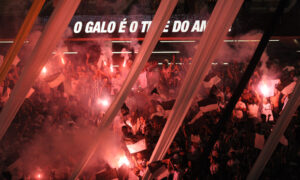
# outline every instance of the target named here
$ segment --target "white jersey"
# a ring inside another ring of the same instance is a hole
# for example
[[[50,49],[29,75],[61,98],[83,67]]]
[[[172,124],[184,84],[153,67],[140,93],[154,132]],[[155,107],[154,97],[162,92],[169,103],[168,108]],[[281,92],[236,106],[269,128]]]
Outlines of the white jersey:
[[[270,121],[274,121],[273,115],[272,112],[271,104],[269,103],[267,104],[263,104],[262,113],[262,114],[266,115],[266,119]]]

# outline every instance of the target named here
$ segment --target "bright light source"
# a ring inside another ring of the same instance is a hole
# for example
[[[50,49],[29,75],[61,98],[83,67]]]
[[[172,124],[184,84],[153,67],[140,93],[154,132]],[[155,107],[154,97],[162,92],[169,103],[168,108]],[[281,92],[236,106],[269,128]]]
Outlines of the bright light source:
[[[181,52],[179,51],[154,51],[151,53],[156,54],[177,54]]]
[[[123,51],[119,52],[112,52],[112,54],[131,54],[133,52],[129,51]]]
[[[151,53],[156,54],[178,54],[181,52],[179,51],[154,51]],[[130,51],[114,51],[116,52],[112,52],[112,54],[132,54],[132,52]],[[137,54],[139,52],[136,51],[133,53]]]
[[[129,166],[130,164],[130,163],[126,156],[122,156],[122,158],[121,156],[118,162],[118,166],[121,167],[123,165]]]
[[[62,52],[62,54],[70,54],[68,55],[74,54],[78,54],[78,52]],[[53,52],[51,53],[55,55],[56,53],[57,52]]]
[[[127,121],[129,122],[126,122],[128,125],[129,126],[132,128],[133,127],[131,123],[132,122]]]
[[[265,97],[267,97],[269,95],[270,91],[269,87],[264,83],[264,82],[260,84],[259,88],[261,92],[264,96]]]
[[[114,72],[112,63],[110,66],[110,71],[113,72]]]
[[[102,103],[103,106],[108,106],[109,104],[110,103],[106,100],[103,100]]]
[[[78,54],[78,52],[63,52],[63,54]]]
[[[258,42],[261,40],[254,40],[248,39],[250,40],[245,39],[247,40],[242,39],[238,40],[227,39],[223,41],[226,42]],[[276,39],[273,39],[269,40],[269,42],[278,42],[281,40]]]
[[[107,66],[107,64],[105,60],[104,62],[104,66]]]
[[[276,39],[272,39],[268,41],[272,42],[276,42],[281,41]]]
[[[6,44],[10,44],[15,42],[12,40],[0,40],[0,43]],[[25,40],[24,43],[29,43],[29,41],[27,40]]]
[[[123,67],[126,67],[126,60],[124,60],[123,65]]]
[[[8,44],[9,43],[14,43],[14,41],[7,41],[3,40],[5,41],[0,41],[0,43]]]
[[[45,67],[44,66],[41,72],[44,74],[48,73],[47,72],[47,68]]]
[[[112,41],[112,43],[131,43],[133,41]]]
[[[65,61],[62,55],[61,58],[61,62],[64,66],[65,65]]]
[[[237,40],[237,42],[259,42],[261,40]]]
[[[197,41],[195,40],[176,40],[172,41],[159,41],[162,43],[192,43]]]
[[[105,107],[109,106],[109,101],[106,99],[98,99],[97,102],[97,104],[101,105]]]
[[[39,173],[36,175],[37,179],[41,179],[42,177],[43,176]]]

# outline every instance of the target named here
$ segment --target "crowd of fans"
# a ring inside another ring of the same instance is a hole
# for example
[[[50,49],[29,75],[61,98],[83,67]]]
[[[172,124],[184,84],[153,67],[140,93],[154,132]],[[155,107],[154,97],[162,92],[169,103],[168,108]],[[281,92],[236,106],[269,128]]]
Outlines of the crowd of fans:
[[[214,63],[203,84],[182,125],[163,160],[159,162],[148,162],[163,129],[182,82],[191,62],[191,58],[180,58],[173,56],[172,60],[164,60],[163,62],[149,61],[143,70],[110,129],[122,137],[123,149],[131,163],[130,169],[138,179],[143,176],[147,167],[158,177],[167,177],[175,179],[245,179],[260,152],[261,146],[271,132],[295,85],[297,72],[295,68],[291,66],[284,68],[277,64],[266,64],[280,72],[276,76],[265,80],[272,83],[268,95],[264,94],[259,87],[265,76],[265,69],[258,67],[235,107],[232,117],[226,124],[226,131],[222,132],[209,157],[202,156],[206,145],[215,132],[215,125],[219,120],[223,110],[228,102],[246,67],[246,63],[231,62],[227,63]],[[30,144],[36,134],[40,133],[50,126],[63,131],[70,128],[76,132],[77,127],[90,125],[96,127],[101,126],[101,120],[106,110],[121,87],[132,65],[130,58],[125,57],[123,62],[116,66],[111,63],[108,59],[100,58],[96,61],[92,61],[88,53],[83,63],[75,63],[62,55],[56,55],[45,68],[17,114],[12,124],[1,142],[0,151],[0,168],[3,172],[2,176],[9,179],[10,173],[6,169],[17,160],[24,144]],[[300,149],[299,112],[299,108],[264,171],[262,177],[272,179],[288,178],[293,179],[298,179]],[[6,79],[0,86],[1,102],[1,108],[5,105],[22,69],[21,64],[12,68]],[[127,144],[135,144],[141,140],[145,140],[146,149],[131,154],[126,147]],[[162,168],[164,173],[158,173]],[[23,173],[22,178],[27,177]],[[52,180],[56,176],[52,174]]]
[[[215,132],[215,126],[218,122],[227,103],[232,95],[233,91],[244,71],[246,65],[241,63],[219,64],[214,63],[212,69],[205,79],[204,84],[195,103],[190,109],[180,130],[162,162],[165,164],[171,174],[168,176],[177,179],[237,179],[245,179],[259,153],[262,148],[259,144],[264,142],[268,137],[274,125],[286,103],[288,98],[291,93],[296,82],[295,71],[294,67],[286,67],[281,75],[271,80],[274,84],[268,88],[272,89],[272,93],[268,95],[263,93],[259,86],[260,82],[264,79],[263,75],[264,71],[256,70],[247,87],[244,91],[235,107],[231,120],[226,123],[226,131],[221,133],[222,138],[218,140],[210,154],[209,158],[202,156],[207,143],[211,137]],[[154,112],[149,109],[151,115],[146,111],[142,112],[134,118],[129,118],[132,124],[136,124],[136,126],[123,126],[123,136],[133,140],[141,135],[146,138],[147,144],[147,150],[140,154],[135,154],[138,161],[136,172],[142,176],[146,167],[146,162],[149,158],[161,133],[168,116],[168,110],[170,110],[175,100],[171,98],[167,101],[157,101],[152,105],[156,107]],[[299,138],[299,110],[293,117],[293,121],[286,132],[284,137],[281,137],[280,144],[269,163],[264,172],[263,177],[268,178],[279,178],[288,177],[292,179],[297,179],[297,167],[296,163],[299,159],[299,145],[296,143]],[[188,61],[181,61],[183,65],[168,66],[166,64],[162,66],[160,83],[167,84],[167,88],[170,94],[176,91],[181,78],[180,73],[186,74],[188,67]],[[155,169],[161,163],[156,162],[149,165],[154,167],[149,169]],[[154,92],[161,94],[158,90]],[[263,135],[263,139],[258,138]]]

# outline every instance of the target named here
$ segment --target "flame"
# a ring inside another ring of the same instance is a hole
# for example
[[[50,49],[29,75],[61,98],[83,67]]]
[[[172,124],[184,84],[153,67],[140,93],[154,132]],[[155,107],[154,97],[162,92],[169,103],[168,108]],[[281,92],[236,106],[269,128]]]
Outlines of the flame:
[[[107,66],[106,60],[105,62],[104,60],[104,65]]]
[[[126,59],[124,59],[123,66],[124,67],[126,67],[126,61],[127,63]]]
[[[127,122],[127,123],[132,129],[132,125],[131,122]]]
[[[109,101],[106,99],[98,99],[97,102],[97,104],[101,105],[105,107],[109,106]]]
[[[260,90],[263,95],[263,96],[267,97],[269,95],[270,91],[270,90],[266,83],[264,82],[262,82],[259,87]]]
[[[47,68],[45,67],[44,66],[41,72],[44,74],[48,73],[47,72]]]
[[[113,72],[114,72],[112,63],[110,66],[110,71]]]
[[[43,176],[39,173],[36,175],[37,179],[41,179],[42,177]]]
[[[64,66],[65,65],[65,61],[62,55],[61,58],[61,62]]]
[[[126,156],[124,155],[122,156],[121,156],[118,162],[118,167],[121,167],[123,165],[129,166],[130,164],[130,163]]]

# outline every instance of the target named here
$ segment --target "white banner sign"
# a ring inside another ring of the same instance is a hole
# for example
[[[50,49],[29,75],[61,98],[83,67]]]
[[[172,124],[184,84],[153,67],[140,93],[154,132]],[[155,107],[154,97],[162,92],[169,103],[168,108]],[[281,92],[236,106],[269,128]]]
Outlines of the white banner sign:
[[[89,21],[85,23],[81,21],[76,21],[73,28],[73,32],[76,34],[82,32],[90,34],[95,33],[105,33],[111,34],[116,32],[119,33],[145,33],[148,31],[152,21],[132,21],[128,22],[126,18],[119,22],[113,21]],[[197,20],[190,22],[192,21],[186,20],[176,20],[172,21],[168,21],[163,32],[166,33],[170,32],[175,33],[182,32],[180,33],[185,33],[189,32],[194,33],[204,32],[205,28],[206,28],[207,22],[206,20]]]

